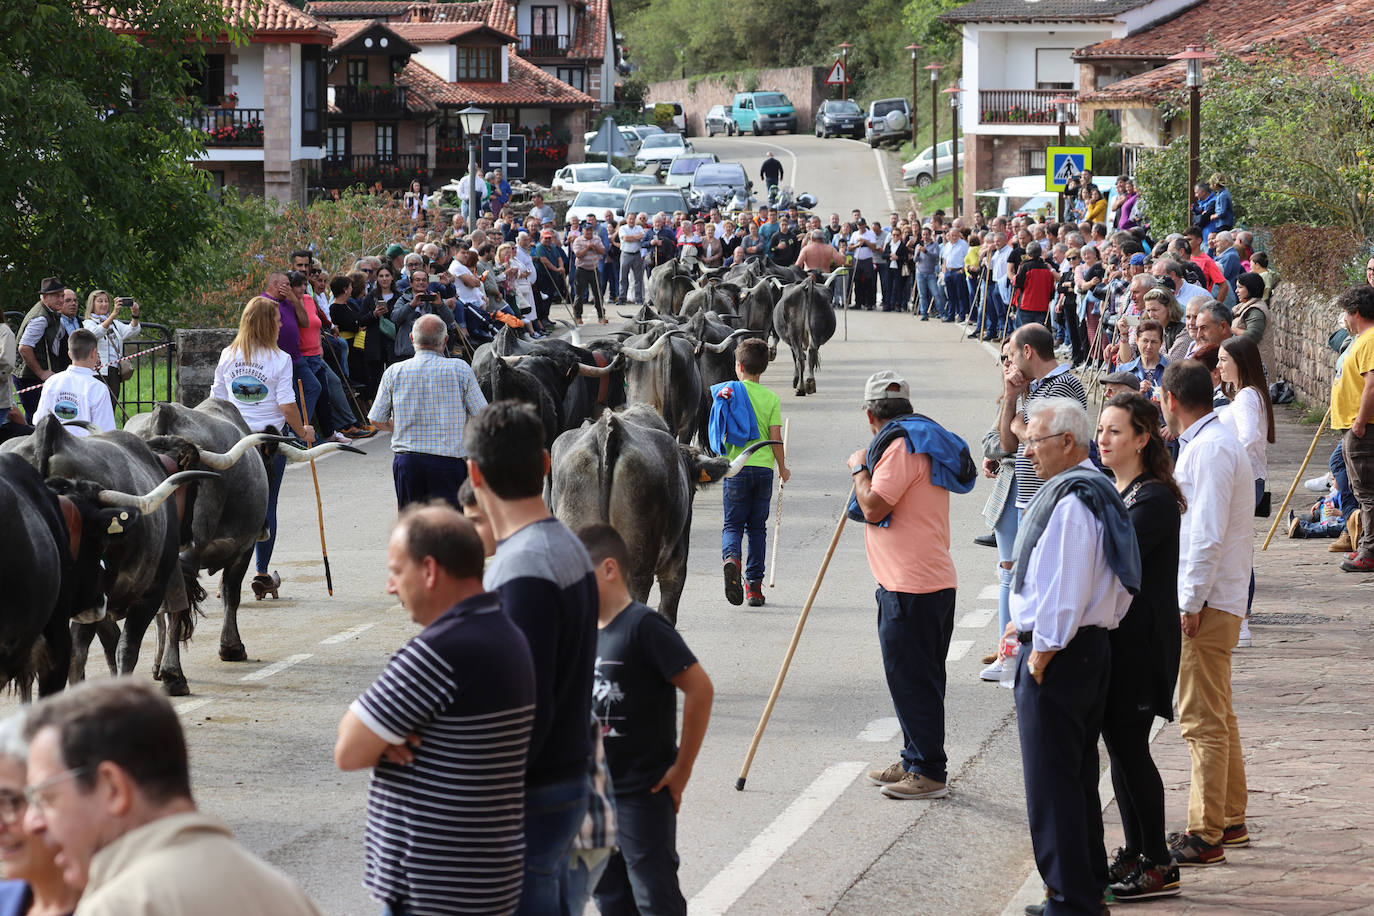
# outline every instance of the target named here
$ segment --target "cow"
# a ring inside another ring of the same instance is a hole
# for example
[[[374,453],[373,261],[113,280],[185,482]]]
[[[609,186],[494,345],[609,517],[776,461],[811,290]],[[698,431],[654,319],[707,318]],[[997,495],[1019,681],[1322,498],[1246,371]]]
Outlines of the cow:
[[[663,418],[646,405],[632,405],[621,411],[607,412],[593,424],[561,434],[552,451],[550,507],[557,518],[572,529],[598,522],[610,523],[632,547],[632,559],[626,577],[631,597],[645,602],[656,576],[660,587],[659,612],[674,626],[686,577],[693,501],[696,488],[737,474],[754,450],[774,444],[771,440],[753,444],[733,462],[708,456],[695,447],[681,444]]]
[[[695,342],[678,329],[661,328],[628,339],[621,348],[621,355],[627,360],[625,373],[627,398],[632,403],[644,403],[656,410],[681,443],[688,444],[695,435],[705,440],[705,427],[709,404],[697,362]]]
[[[646,301],[661,313],[676,315],[680,313],[686,295],[697,287],[690,270],[675,259],[653,268],[647,283]]]
[[[679,317],[686,319],[700,312],[713,311],[719,314],[736,314],[742,293],[739,286],[732,283],[709,281],[703,286],[688,293],[684,298]]]
[[[836,321],[830,295],[830,287],[839,272],[834,272],[824,284],[818,284],[811,276],[799,283],[786,287],[774,309],[773,322],[777,336],[791,348],[794,365],[793,386],[797,397],[816,392],[815,371],[819,364],[819,348],[832,337],[836,329]]]
[[[782,286],[781,282],[774,278],[761,278],[741,294],[737,310],[740,318],[741,326],[755,330],[757,336],[769,342],[769,356],[770,360],[776,357],[776,347],[778,338],[773,319],[773,314]]]
[[[548,447],[566,429],[575,428],[607,406],[617,406],[626,402],[620,361],[609,344],[604,344],[593,350],[586,350],[560,340],[543,340],[530,352],[520,355],[494,357],[485,374],[477,378],[488,401],[512,399],[532,404],[539,411],[544,427]]]
[[[735,369],[735,351],[738,340],[744,337],[759,336],[759,332],[747,328],[735,329],[723,323],[715,312],[699,312],[682,326],[683,330],[698,342],[696,348],[699,370],[704,388],[709,392],[711,387],[722,382],[738,380]]]

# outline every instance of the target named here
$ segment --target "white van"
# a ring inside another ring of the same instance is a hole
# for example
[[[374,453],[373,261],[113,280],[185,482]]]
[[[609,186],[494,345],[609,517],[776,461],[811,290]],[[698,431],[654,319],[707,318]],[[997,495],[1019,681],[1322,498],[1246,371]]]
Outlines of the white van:
[[[687,128],[684,109],[682,103],[676,101],[656,102],[645,101],[644,108],[646,119],[649,123],[654,124],[654,111],[657,105],[664,104],[671,106],[673,110],[673,116],[671,122],[671,129],[675,129],[684,136],[687,136]]]
[[[1053,218],[1059,194],[1045,191],[1045,176],[1040,174],[1006,178],[1000,189],[975,192],[975,197],[997,199],[997,216],[1009,217],[1026,214],[1044,215]],[[1116,197],[1116,187],[1117,175],[1103,176],[1094,175],[1093,182],[1107,198],[1109,210]]]

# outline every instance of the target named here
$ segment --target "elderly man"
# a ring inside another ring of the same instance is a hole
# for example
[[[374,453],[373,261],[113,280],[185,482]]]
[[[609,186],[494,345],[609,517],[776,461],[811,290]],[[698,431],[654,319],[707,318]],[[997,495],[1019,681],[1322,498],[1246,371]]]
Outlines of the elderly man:
[[[1240,254],[1236,249],[1232,232],[1223,230],[1214,234],[1211,239],[1215,261],[1232,292],[1236,290],[1237,279],[1243,271]]]
[[[1179,300],[1185,307],[1185,333],[1180,333],[1166,355],[1168,361],[1173,362],[1189,357],[1198,345],[1196,340],[1197,332],[1196,322],[1199,311],[1204,302],[1210,301],[1210,297],[1203,296],[1194,298],[1186,302]]]
[[[30,308],[20,325],[17,350],[22,366],[14,381],[18,389],[32,388],[19,395],[25,413],[32,422],[41,394],[37,387],[53,374],[65,368],[69,363],[66,338],[69,333],[80,327],[75,310],[65,298],[66,285],[57,277],[47,277],[42,280],[40,287],[40,300]]]
[[[44,384],[39,403],[34,414],[35,425],[44,415],[52,414],[62,421],[86,421],[102,432],[117,429],[110,391],[96,373],[99,363],[96,337],[90,330],[80,329],[68,336],[67,343],[71,364],[68,368],[51,376]],[[77,436],[88,436],[90,431],[80,426],[71,426],[68,431]]]
[[[1151,272],[1157,279],[1166,280],[1172,284],[1172,289],[1177,300],[1185,305],[1196,297],[1211,298],[1211,293],[1204,287],[1190,282],[1184,277],[1183,268],[1179,261],[1172,258],[1167,257],[1156,260],[1151,268]]]
[[[1197,348],[1208,346],[1219,346],[1227,339],[1233,335],[1231,327],[1232,313],[1229,308],[1213,299],[1200,303],[1195,324]]]
[[[1187,830],[1170,836],[1172,862],[1179,866],[1207,866],[1225,862],[1224,846],[1249,845],[1245,822],[1247,787],[1238,726],[1232,703],[1231,658],[1246,610],[1253,550],[1254,481],[1245,449],[1213,410],[1211,373],[1198,361],[1186,360],[1167,367],[1163,380],[1163,415],[1181,450],[1174,474],[1187,503],[1180,529],[1178,590],[1183,638],[1178,681],[1180,727],[1192,760]]]
[[[442,318],[428,313],[417,318],[410,331],[415,357],[392,364],[383,374],[369,417],[374,427],[392,432],[393,478],[399,510],[411,503],[442,499],[457,507],[457,490],[467,476],[466,453],[464,438],[468,421],[488,406],[471,368],[465,361],[443,356],[448,330]]]
[[[294,881],[238,846],[224,822],[199,812],[192,797],[185,739],[176,711],[157,687],[128,678],[85,683],[33,706],[24,725],[29,742],[26,829],[60,849],[58,860],[68,885],[86,888],[76,911],[84,916],[122,916],[136,912],[164,916],[241,916],[252,912],[280,916],[319,916],[316,909]]]
[[[590,218],[582,225],[580,234],[571,240],[571,249],[576,267],[574,283],[575,293],[573,303],[573,313],[576,324],[582,324],[583,303],[590,297],[594,303],[599,323],[607,323],[598,274],[599,262],[606,252],[606,247],[598,236],[595,222]]]
[[[644,261],[642,251],[642,244],[646,235],[646,230],[636,223],[636,214],[632,211],[626,213],[625,222],[617,229],[620,251],[618,288],[619,295],[618,304],[624,304],[627,300],[637,303],[644,302]],[[633,294],[630,283],[632,277],[634,281]]]
[[[1046,886],[1046,914],[1099,914],[1108,878],[1100,800],[1097,789],[1100,773],[1097,745],[1105,708],[1112,661],[1108,631],[1117,628],[1140,584],[1140,560],[1134,530],[1122,500],[1109,480],[1088,459],[1091,431],[1086,410],[1074,399],[1046,398],[1031,403],[1026,453],[1043,485],[1024,513],[1016,539],[1008,636],[1014,633],[1020,645],[1015,680],[1015,698],[1029,820],[1035,859]]]

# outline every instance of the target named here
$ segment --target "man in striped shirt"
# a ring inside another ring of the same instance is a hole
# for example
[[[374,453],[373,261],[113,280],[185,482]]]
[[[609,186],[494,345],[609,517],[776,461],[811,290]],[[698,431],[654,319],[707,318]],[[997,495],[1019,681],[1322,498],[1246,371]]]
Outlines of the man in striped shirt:
[[[451,914],[510,914],[516,910],[522,892],[525,844],[523,825],[525,770],[535,711],[535,678],[528,642],[502,609],[499,597],[482,589],[484,546],[470,523],[448,506],[429,504],[404,511],[388,545],[388,588],[424,629],[393,656],[379,679],[352,704],[339,725],[334,761],[341,770],[374,769],[368,793],[364,882],[387,916],[447,916]]]

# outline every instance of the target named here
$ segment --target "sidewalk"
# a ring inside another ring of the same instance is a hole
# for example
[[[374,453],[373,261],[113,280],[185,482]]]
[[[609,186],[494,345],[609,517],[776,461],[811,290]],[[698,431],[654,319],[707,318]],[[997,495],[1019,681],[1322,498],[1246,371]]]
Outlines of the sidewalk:
[[[1340,555],[1327,552],[1330,540],[1288,540],[1285,513],[1268,551],[1258,551],[1273,519],[1257,520],[1255,562],[1257,589],[1252,622],[1253,648],[1236,650],[1233,666],[1234,701],[1241,728],[1249,788],[1247,820],[1251,847],[1228,851],[1225,866],[1182,869],[1182,896],[1150,904],[1118,904],[1113,911],[1148,914],[1275,914],[1309,916],[1343,913],[1374,913],[1374,742],[1370,736],[1374,711],[1374,636],[1374,576],[1345,573],[1339,570]],[[1268,480],[1276,512],[1317,429],[1297,422],[1298,413],[1281,407],[1277,409],[1277,443],[1269,445]],[[1170,831],[1185,827],[1190,758],[1176,722],[1166,723],[1152,747],[1164,782]],[[1328,431],[1318,444],[1303,478],[1320,475],[1337,439]],[[1105,814],[1108,852],[1121,844],[1119,816],[1114,802]],[[1291,505],[1301,513],[1317,499],[1300,485]]]

